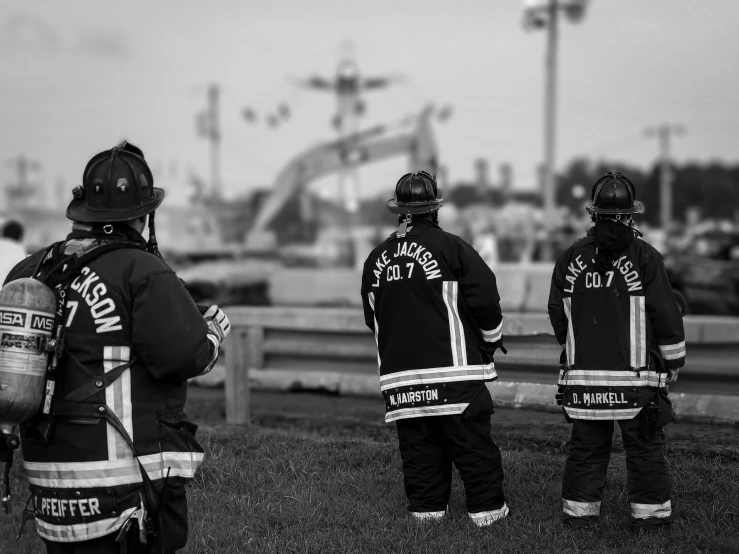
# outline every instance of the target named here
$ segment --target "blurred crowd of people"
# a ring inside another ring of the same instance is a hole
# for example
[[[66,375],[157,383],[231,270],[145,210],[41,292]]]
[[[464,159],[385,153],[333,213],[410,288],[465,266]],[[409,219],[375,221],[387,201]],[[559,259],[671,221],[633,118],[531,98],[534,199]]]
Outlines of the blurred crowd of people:
[[[552,222],[548,222],[542,209],[529,204],[511,202],[501,207],[479,204],[460,209],[448,202],[439,213],[440,223],[444,229],[457,234],[474,246],[491,266],[499,262],[524,263],[551,261],[557,258],[577,239],[585,236],[592,223],[590,217],[585,211],[573,210],[567,207],[560,207]],[[739,224],[728,220],[708,219],[696,220],[690,218],[686,221],[678,221],[666,230],[638,220],[635,225],[648,241],[665,256],[677,253],[685,253],[718,260],[739,260]]]

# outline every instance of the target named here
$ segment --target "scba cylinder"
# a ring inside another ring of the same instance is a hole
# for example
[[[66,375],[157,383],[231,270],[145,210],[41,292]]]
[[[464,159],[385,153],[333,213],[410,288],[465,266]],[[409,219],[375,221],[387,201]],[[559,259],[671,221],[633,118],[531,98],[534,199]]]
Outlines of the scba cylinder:
[[[54,328],[56,301],[54,293],[45,285],[36,279],[24,278],[12,282],[0,289],[0,433],[12,434],[14,427],[30,418],[38,411],[44,392],[44,384],[48,358],[46,343],[51,336]]]

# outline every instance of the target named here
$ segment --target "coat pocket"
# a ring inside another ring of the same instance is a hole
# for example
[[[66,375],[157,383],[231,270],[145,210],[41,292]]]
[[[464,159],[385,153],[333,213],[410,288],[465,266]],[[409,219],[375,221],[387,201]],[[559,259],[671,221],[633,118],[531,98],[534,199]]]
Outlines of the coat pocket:
[[[465,420],[488,418],[494,414],[494,408],[493,401],[488,388],[483,384],[463,413]]]
[[[660,408],[660,412],[658,417],[657,424],[660,428],[668,424],[674,420],[674,414],[671,401],[669,399],[666,393],[660,392],[659,398]]]
[[[197,429],[197,425],[189,421],[186,413],[182,407],[178,407],[165,410],[157,413],[159,424],[159,435],[160,447],[162,451],[188,452],[204,452],[203,448],[198,442],[195,437]]]

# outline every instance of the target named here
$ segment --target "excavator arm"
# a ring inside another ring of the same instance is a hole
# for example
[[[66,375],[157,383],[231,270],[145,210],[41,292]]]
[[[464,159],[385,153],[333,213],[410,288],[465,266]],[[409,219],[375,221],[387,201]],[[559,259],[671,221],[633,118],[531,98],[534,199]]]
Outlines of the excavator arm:
[[[409,170],[424,170],[436,173],[437,163],[437,150],[430,124],[432,109],[429,107],[412,119],[414,124],[411,130],[394,135],[390,134],[391,126],[379,126],[336,141],[315,146],[304,152],[289,162],[278,175],[271,193],[257,215],[252,231],[256,233],[264,231],[289,199],[298,190],[319,178],[336,172],[346,167],[353,167],[401,155],[409,155]]]

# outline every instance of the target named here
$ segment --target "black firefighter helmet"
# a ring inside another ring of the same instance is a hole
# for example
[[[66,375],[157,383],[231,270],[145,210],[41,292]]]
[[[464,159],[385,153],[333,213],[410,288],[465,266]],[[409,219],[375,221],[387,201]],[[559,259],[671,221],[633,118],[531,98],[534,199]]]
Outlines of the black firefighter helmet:
[[[438,190],[437,184],[433,176],[423,170],[403,175],[396,184],[395,197],[388,202],[388,207],[391,212],[397,214],[408,214],[413,215],[433,212],[439,209],[443,202],[441,198],[437,198]]]
[[[593,186],[591,194],[591,203],[585,210],[594,215],[614,215],[643,213],[644,209],[643,204],[636,200],[636,193],[634,185],[625,177],[619,173],[608,172],[605,176],[601,177]]]
[[[153,175],[145,159],[142,150],[124,141],[112,149],[99,153],[88,162],[83,174],[82,185],[75,188],[73,192],[74,198],[67,207],[66,216],[71,220],[84,223],[109,223],[131,221],[151,213],[163,202],[164,190],[153,186]]]

